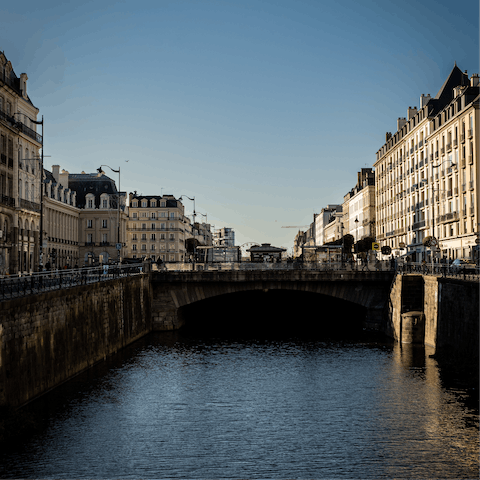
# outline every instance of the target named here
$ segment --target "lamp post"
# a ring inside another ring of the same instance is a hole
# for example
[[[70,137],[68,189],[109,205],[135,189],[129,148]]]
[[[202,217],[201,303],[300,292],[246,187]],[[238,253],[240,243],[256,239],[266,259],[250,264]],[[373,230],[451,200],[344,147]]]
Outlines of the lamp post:
[[[185,195],[181,195],[179,198],[180,202],[184,197],[186,198],[193,202],[193,237],[194,241],[193,254],[193,269],[195,269],[196,249],[195,229],[195,220],[196,216],[195,205],[195,196],[191,198]]]
[[[117,197],[117,241],[116,246],[118,257],[118,262],[120,264],[121,256],[120,227],[120,192],[121,194],[120,187],[120,176],[121,170],[119,165],[118,170],[116,170],[111,167],[107,165],[101,165],[97,170],[100,175],[104,173],[101,167],[107,167],[115,173],[118,173],[119,177],[118,193]]]

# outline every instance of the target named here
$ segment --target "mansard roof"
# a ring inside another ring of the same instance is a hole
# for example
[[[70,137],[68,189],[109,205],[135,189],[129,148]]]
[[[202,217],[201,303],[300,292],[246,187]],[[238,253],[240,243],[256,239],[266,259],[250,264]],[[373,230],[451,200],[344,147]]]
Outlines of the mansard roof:
[[[6,67],[8,74],[3,77],[3,72],[0,71],[0,82],[7,84],[11,88],[23,99],[36,108],[31,101],[27,92],[26,99],[22,95],[22,91],[20,87],[20,78],[16,75],[12,65],[5,55],[3,51],[0,51],[0,64]]]
[[[118,192],[114,180],[103,174],[99,176],[97,173],[82,173],[80,174],[69,174],[68,178],[69,188],[76,192],[77,206],[80,208],[84,208],[86,203],[86,194],[93,194],[95,197],[95,206],[100,207],[100,196],[105,193],[112,195],[116,195]],[[125,195],[121,191],[119,195]]]
[[[467,74],[461,71],[455,63],[455,64],[452,70],[437,94],[434,98],[439,100],[444,98],[448,104],[453,98],[453,89],[459,85],[466,86],[470,85],[469,79]]]
[[[166,207],[170,208],[174,208],[182,205],[181,200],[176,200],[173,195],[165,195],[161,196],[155,195],[148,195],[138,194],[134,193],[131,200],[139,200],[137,201],[146,200],[148,201],[147,208],[151,206],[151,201],[154,200],[158,204],[153,208],[159,207],[158,203],[161,201],[166,201]]]

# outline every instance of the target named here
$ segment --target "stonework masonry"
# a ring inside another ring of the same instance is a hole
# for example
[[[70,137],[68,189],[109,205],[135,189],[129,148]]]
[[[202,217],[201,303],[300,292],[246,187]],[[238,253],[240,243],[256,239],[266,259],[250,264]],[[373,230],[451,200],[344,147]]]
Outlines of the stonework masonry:
[[[70,378],[151,331],[151,290],[149,277],[144,275],[114,280],[2,302],[0,312],[0,406],[18,407]]]
[[[416,274],[408,275],[397,275],[391,289],[389,302],[388,321],[385,328],[385,333],[400,342],[406,341],[404,337],[409,332],[404,332],[404,327],[409,328],[402,324],[402,315],[415,311],[422,312],[425,323],[424,344],[440,349],[445,347],[473,358],[478,358],[479,340],[479,282],[459,279]]]

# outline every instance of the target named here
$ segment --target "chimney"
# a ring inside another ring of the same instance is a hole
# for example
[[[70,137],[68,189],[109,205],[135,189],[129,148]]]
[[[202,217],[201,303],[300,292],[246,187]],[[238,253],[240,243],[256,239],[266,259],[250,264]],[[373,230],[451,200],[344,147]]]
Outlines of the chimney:
[[[27,99],[27,83],[28,77],[26,73],[21,73],[20,78],[20,90],[21,88],[23,98]]]
[[[392,133],[390,132],[386,132],[385,137],[385,141],[388,142],[392,136]]]
[[[477,74],[472,74],[471,79],[471,86],[473,87],[477,87],[479,84],[479,75]]]
[[[407,117],[408,121],[416,115],[417,111],[417,107],[413,107],[413,108],[409,106],[407,112]]]
[[[53,165],[52,168],[52,174],[56,182],[59,183],[59,176],[60,166],[58,165]]]
[[[421,109],[426,106],[429,101],[431,98],[430,94],[424,95],[425,94],[421,94],[420,101],[420,109]]]
[[[69,172],[63,169],[62,168],[62,172],[60,173],[58,182],[66,189],[68,189],[69,181],[68,182]]]
[[[397,120],[397,131],[401,130],[403,127],[407,122],[405,117],[399,117]]]

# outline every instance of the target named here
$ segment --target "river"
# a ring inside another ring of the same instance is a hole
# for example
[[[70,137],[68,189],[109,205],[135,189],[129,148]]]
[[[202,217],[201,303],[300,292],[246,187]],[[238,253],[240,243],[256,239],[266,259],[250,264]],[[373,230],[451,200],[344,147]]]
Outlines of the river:
[[[0,455],[0,478],[295,478],[371,479],[376,478],[478,478],[479,433],[478,400],[472,387],[455,378],[446,378],[429,348],[421,346],[401,346],[388,340],[359,333],[355,338],[314,338],[310,336],[214,336],[187,330],[173,333],[152,333],[23,408],[9,438]]]

